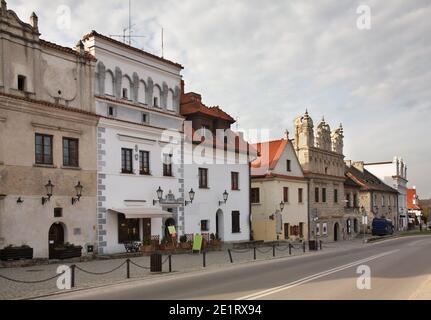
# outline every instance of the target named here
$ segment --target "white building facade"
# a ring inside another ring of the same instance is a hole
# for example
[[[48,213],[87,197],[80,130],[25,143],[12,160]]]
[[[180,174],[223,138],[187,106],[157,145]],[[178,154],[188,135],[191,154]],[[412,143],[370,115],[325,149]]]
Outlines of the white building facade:
[[[369,163],[365,164],[365,169],[366,169],[379,178],[386,184],[391,187],[395,189],[399,192],[398,199],[398,203],[397,226],[398,230],[407,230],[408,226],[407,192],[408,187],[407,186],[408,182],[407,173],[407,166],[403,159],[399,157],[394,157],[393,161],[374,163]]]
[[[96,70],[96,111],[100,118],[98,129],[98,175],[97,187],[98,195],[97,210],[98,250],[99,254],[108,254],[125,251],[124,243],[147,240],[160,240],[168,235],[167,226],[174,225],[181,231],[184,219],[183,214],[184,183],[181,159],[181,133],[184,118],[179,114],[181,75],[182,66],[111,39],[93,31],[83,39],[86,49],[98,59]]]

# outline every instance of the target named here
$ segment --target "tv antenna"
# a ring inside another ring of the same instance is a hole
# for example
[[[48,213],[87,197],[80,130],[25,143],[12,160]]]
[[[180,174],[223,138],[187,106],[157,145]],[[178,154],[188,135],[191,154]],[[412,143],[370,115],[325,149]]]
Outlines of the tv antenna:
[[[123,29],[123,34],[121,35],[110,35],[110,37],[113,37],[122,38],[124,44],[129,44],[127,45],[131,46],[132,38],[143,38],[147,36],[139,35],[132,35],[132,29],[134,25],[132,25],[132,16],[131,11],[132,5],[131,0],[129,0],[129,12],[128,23],[128,27]]]

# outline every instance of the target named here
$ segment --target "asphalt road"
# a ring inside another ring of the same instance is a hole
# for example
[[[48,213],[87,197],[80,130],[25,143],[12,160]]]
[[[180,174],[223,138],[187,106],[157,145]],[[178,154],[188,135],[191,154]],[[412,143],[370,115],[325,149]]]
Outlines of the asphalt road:
[[[138,281],[54,296],[49,299],[74,299],[97,300],[126,299],[161,300],[185,300],[192,299],[237,300],[314,299],[333,299],[337,300],[352,299],[431,299],[431,236],[413,236],[383,241],[372,244],[365,244],[358,249],[327,252],[323,251],[310,255],[236,265],[215,270],[194,272],[187,274],[175,274],[157,279]],[[358,289],[358,267],[366,271],[368,266],[371,273],[370,281],[364,280],[359,283],[364,289]]]

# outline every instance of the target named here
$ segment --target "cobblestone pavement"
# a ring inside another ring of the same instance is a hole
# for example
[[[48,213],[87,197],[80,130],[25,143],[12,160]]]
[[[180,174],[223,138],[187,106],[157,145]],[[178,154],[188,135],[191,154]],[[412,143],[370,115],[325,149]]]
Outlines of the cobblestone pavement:
[[[126,279],[126,270],[125,259],[96,260],[87,262],[76,263],[75,284],[75,289],[80,289],[110,284],[123,281],[131,281],[138,279],[148,278],[161,275],[151,274],[149,269],[150,263],[150,256],[131,258],[130,273],[130,279]],[[0,300],[11,299],[25,299],[59,292],[57,285],[57,278],[45,282],[29,284],[12,281],[1,278],[1,276],[21,281],[37,281],[55,277],[59,264],[51,264],[28,267],[6,268],[0,268]],[[203,269],[203,256],[198,254],[180,254],[172,256],[172,272],[186,272]],[[214,251],[206,253],[206,269],[219,268],[231,264],[227,251]],[[234,263],[242,263],[254,261],[253,249],[239,249],[231,251]],[[329,251],[362,246],[361,240],[353,240],[336,243],[324,243],[323,251]],[[257,260],[264,260],[273,259],[273,247],[263,247],[257,249],[256,256]],[[288,246],[276,248],[276,258],[289,257]],[[304,255],[302,245],[296,244],[292,252],[292,256]],[[167,256],[163,256],[163,274],[169,271]],[[93,274],[96,273],[105,273],[117,268],[119,269],[106,274]],[[308,251],[304,254],[314,254]],[[69,262],[63,265],[71,265]]]

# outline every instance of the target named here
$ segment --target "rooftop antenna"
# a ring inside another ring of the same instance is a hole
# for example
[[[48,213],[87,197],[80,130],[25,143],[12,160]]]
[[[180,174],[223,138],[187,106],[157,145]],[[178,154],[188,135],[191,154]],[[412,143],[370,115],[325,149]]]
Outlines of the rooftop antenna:
[[[162,55],[162,59],[164,56],[164,30],[162,26],[161,33],[161,41]]]
[[[124,44],[128,44],[130,47],[132,43],[132,38],[143,38],[146,36],[138,35],[132,35],[132,29],[134,25],[132,25],[132,16],[131,11],[132,5],[131,0],[129,0],[129,10],[128,23],[128,27],[123,29],[123,34],[121,35],[110,35],[110,37],[113,37],[122,38]],[[126,33],[128,30],[128,35],[126,35]],[[127,42],[126,40],[127,38]]]

